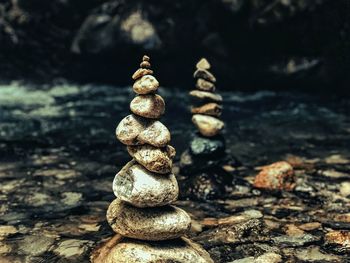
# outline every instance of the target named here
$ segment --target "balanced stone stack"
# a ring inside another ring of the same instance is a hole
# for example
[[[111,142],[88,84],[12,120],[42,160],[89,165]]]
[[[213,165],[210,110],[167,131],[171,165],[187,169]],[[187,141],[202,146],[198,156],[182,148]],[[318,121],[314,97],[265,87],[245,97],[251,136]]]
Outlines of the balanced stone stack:
[[[191,111],[193,115],[192,120],[195,125],[198,129],[201,134],[206,137],[212,137],[218,135],[220,131],[224,128],[224,123],[217,117],[220,117],[222,110],[222,96],[216,93],[215,92],[215,85],[216,79],[213,74],[209,72],[210,66],[209,62],[204,58],[203,58],[197,63],[196,67],[197,69],[194,74],[194,78],[196,78],[196,86],[197,90],[190,91],[190,95],[197,99],[201,105],[192,107]]]
[[[216,79],[214,75],[209,71],[211,67],[208,61],[203,57],[196,65],[196,70],[193,75],[196,80],[196,89],[189,93],[193,101],[191,109],[192,117],[192,121],[198,130],[193,136],[190,142],[190,147],[181,156],[181,174],[186,177],[182,183],[184,190],[182,193],[185,197],[191,197],[201,199],[212,199],[221,195],[225,190],[225,185],[229,185],[230,176],[221,168],[225,157],[225,141],[223,137],[220,133],[224,127],[224,123],[220,118],[222,111],[222,103],[223,99],[221,95],[217,94],[215,85]]]
[[[113,247],[107,257],[102,261],[107,263],[140,262],[212,262],[207,253],[202,249],[185,238],[181,238],[190,228],[191,220],[188,214],[183,210],[170,204],[178,199],[179,190],[177,181],[172,171],[172,164],[176,149],[169,145],[171,137],[168,128],[158,120],[165,112],[165,104],[163,98],[155,93],[159,87],[159,83],[152,73],[149,56],[144,56],[139,69],[131,76],[135,81],[132,88],[137,95],[130,103],[131,114],[124,118],[117,127],[116,135],[120,142],[126,145],[128,152],[133,159],[123,167],[115,177],[113,184],[113,190],[117,198],[110,205],[107,212],[107,220],[114,231],[124,237],[124,240]]]

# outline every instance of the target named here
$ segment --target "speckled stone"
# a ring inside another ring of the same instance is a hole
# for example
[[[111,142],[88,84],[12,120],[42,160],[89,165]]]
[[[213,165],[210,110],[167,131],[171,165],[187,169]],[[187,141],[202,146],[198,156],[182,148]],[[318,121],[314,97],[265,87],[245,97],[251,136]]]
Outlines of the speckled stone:
[[[210,137],[217,135],[224,127],[224,123],[220,120],[214,117],[199,114],[195,114],[192,118],[192,121],[198,129],[199,131],[203,136]]]
[[[175,178],[174,174],[161,175],[150,172],[133,160],[123,167],[123,168],[115,177],[113,183],[113,190],[116,196],[123,201],[127,202],[137,207],[152,207],[166,205],[175,201],[178,197],[179,190],[176,178]]]
[[[284,161],[279,161],[281,162],[276,162],[270,165],[263,167],[262,171],[255,177],[254,183],[254,187],[270,190],[284,190],[291,191],[296,187],[295,180],[295,176],[293,167],[289,163]]]
[[[194,97],[198,99],[211,101],[216,102],[222,102],[222,100],[223,100],[221,95],[210,92],[203,91],[197,90],[191,90],[189,94]]]
[[[199,78],[198,80],[197,78],[196,84],[196,88],[203,91],[207,91],[211,92],[215,91],[215,85],[213,83],[201,78]]]
[[[225,151],[225,145],[224,140],[222,136],[217,136],[209,138],[204,137],[200,136],[196,136],[191,140],[190,145],[190,152],[195,156],[221,156]]]
[[[203,58],[196,64],[196,68],[199,69],[203,69],[207,70],[210,69],[211,65],[210,64],[207,60],[208,59]]]
[[[213,74],[208,71],[209,70],[203,69],[197,69],[194,73],[193,77],[196,78],[201,78],[209,81],[213,83],[217,82],[216,81],[216,79]]]
[[[216,103],[208,103],[204,105],[199,107],[192,107],[191,109],[191,113],[194,114],[201,114],[213,116],[219,117],[221,115],[222,111],[222,106]]]
[[[153,73],[153,71],[149,69],[144,68],[140,68],[132,75],[132,79],[136,80],[146,75],[152,75]]]
[[[158,148],[150,145],[142,145],[140,146],[128,146],[127,149],[130,155],[139,163],[145,167],[149,171],[162,174],[166,174],[171,172],[172,164],[172,160],[176,153],[175,149],[172,146],[168,145],[162,148]]]
[[[171,139],[171,135],[169,131],[166,126],[159,121],[152,121],[146,129],[139,134],[137,138],[141,145],[142,144],[148,144],[152,145],[156,147],[164,147],[169,143]]]
[[[190,229],[191,219],[185,211],[179,208],[170,205],[166,206],[149,208],[140,208],[134,207],[116,198],[110,205],[107,212],[107,221],[115,232],[120,234],[123,236],[143,240],[151,240],[155,241],[173,239],[183,236]]]
[[[138,135],[144,130],[147,125],[147,121],[132,114],[125,117],[125,118],[121,120],[116,129],[116,136],[118,140],[122,143],[126,145],[138,145],[139,143],[137,139]]]
[[[116,129],[116,136],[118,140],[122,143],[126,145],[139,145],[148,144],[152,145],[156,147],[163,147],[167,145],[170,141],[171,137],[169,130],[159,121],[151,120],[147,120],[141,117],[131,114],[124,118],[119,124]]]
[[[144,75],[133,84],[133,89],[135,93],[140,94],[147,94],[155,92],[158,88],[159,87],[159,83],[158,81],[154,76],[150,75]]]
[[[137,96],[131,101],[130,105],[130,109],[134,114],[147,118],[157,119],[161,117],[164,113],[165,109],[165,103],[162,97],[156,94],[149,94],[147,95],[141,95]]]
[[[179,239],[161,242],[146,242],[127,239],[123,240],[112,248],[105,259],[101,262],[97,263],[154,263],[168,263],[172,262],[181,263],[214,263],[210,256],[202,247],[186,238]]]

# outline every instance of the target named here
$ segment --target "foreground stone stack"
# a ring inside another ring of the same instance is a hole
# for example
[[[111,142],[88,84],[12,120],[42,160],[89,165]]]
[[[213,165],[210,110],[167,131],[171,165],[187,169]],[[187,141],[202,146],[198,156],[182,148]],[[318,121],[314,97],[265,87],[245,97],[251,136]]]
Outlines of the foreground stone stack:
[[[177,180],[172,172],[172,164],[176,149],[169,145],[171,137],[168,128],[158,120],[165,112],[165,104],[163,98],[155,93],[159,87],[159,83],[152,73],[149,56],[144,56],[139,69],[131,76],[135,81],[133,89],[137,95],[130,103],[131,114],[124,118],[119,124],[116,130],[116,135],[120,142],[126,145],[128,153],[134,159],[126,164],[115,177],[113,184],[113,190],[117,198],[110,205],[107,212],[107,221],[115,232],[127,238],[113,248],[104,262],[212,262],[207,253],[198,247],[191,245],[187,239],[180,239],[190,228],[191,220],[188,214],[183,210],[171,205],[178,198],[179,190]],[[157,244],[150,241],[163,241]]]
[[[186,178],[182,184],[184,191],[181,192],[186,198],[209,199],[213,199],[222,196],[225,191],[225,186],[230,184],[230,177],[221,167],[224,161],[225,155],[225,140],[221,134],[224,124],[220,118],[222,111],[222,96],[216,93],[216,77],[209,71],[211,67],[208,61],[203,57],[196,65],[196,70],[193,75],[196,80],[196,89],[191,91],[190,94],[192,101],[191,113],[193,114],[192,120],[198,131],[192,137],[189,148],[181,156],[181,172]]]

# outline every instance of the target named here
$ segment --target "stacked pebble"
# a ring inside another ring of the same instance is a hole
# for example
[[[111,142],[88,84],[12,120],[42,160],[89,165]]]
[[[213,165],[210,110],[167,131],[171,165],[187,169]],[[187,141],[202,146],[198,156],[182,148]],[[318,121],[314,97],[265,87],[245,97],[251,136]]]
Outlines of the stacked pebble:
[[[196,78],[196,86],[197,90],[190,91],[190,95],[194,97],[201,104],[198,106],[192,107],[191,111],[193,115],[192,121],[198,129],[201,134],[206,137],[212,137],[218,135],[220,131],[224,128],[224,123],[217,117],[220,117],[222,110],[222,99],[221,95],[215,93],[215,85],[216,79],[213,74],[209,72],[210,66],[209,62],[203,57],[196,65],[197,69],[194,74],[194,78]]]
[[[116,135],[120,142],[126,145],[127,149],[133,160],[126,164],[116,176],[113,182],[113,190],[117,198],[110,205],[107,212],[107,221],[115,232],[130,239],[115,247],[105,262],[155,262],[150,260],[156,258],[160,262],[167,262],[175,259],[179,262],[212,262],[201,257],[201,253],[207,252],[193,249],[189,242],[180,239],[175,247],[170,243],[163,243],[159,249],[155,246],[144,242],[170,240],[176,239],[184,235],[190,228],[191,220],[188,214],[183,210],[170,204],[178,199],[179,190],[177,181],[172,171],[172,161],[175,155],[175,149],[169,145],[170,139],[170,133],[166,126],[158,120],[165,111],[165,104],[163,98],[155,93],[159,87],[159,83],[152,73],[149,56],[144,56],[139,69],[131,76],[135,81],[133,89],[137,95],[130,103],[131,114],[124,118],[116,128]],[[184,261],[179,259],[183,257]]]
[[[231,183],[230,177],[221,167],[226,160],[225,149],[225,141],[220,132],[224,127],[224,123],[219,118],[222,112],[222,97],[215,92],[215,86],[216,78],[209,72],[210,66],[209,62],[203,57],[196,65],[196,70],[193,77],[196,78],[196,89],[191,91],[190,94],[193,98],[193,102],[197,104],[191,108],[192,120],[199,132],[194,133],[190,142],[189,148],[182,154],[180,163],[181,173],[185,178],[181,183],[183,190],[181,195],[185,198],[208,199],[213,199],[223,195],[225,191],[225,186]]]

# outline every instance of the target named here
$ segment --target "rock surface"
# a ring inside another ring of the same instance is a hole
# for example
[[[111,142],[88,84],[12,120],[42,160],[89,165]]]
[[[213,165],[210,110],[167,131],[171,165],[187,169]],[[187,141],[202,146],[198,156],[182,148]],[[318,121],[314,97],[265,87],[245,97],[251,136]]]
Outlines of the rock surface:
[[[166,126],[159,121],[149,120],[144,119],[134,115],[127,115],[119,124],[116,129],[116,135],[119,141],[127,145],[137,145],[148,144],[152,145],[156,147],[163,147],[167,145],[171,140],[171,136],[169,131]]]
[[[118,244],[112,248],[106,259],[102,263],[131,263],[136,262],[140,263],[159,262],[195,263],[214,263],[211,259],[208,253],[196,244],[187,239],[181,239],[173,240],[160,243],[154,242],[143,242],[139,241],[123,240]]]
[[[192,116],[192,121],[198,129],[200,133],[204,136],[211,137],[217,135],[224,127],[224,123],[220,120],[214,117],[204,115],[200,114],[196,114]]]
[[[196,88],[200,90],[210,92],[214,92],[215,90],[215,85],[211,82],[208,81],[204,79],[199,78],[198,80],[197,78],[196,84]]]
[[[183,236],[189,229],[191,224],[191,220],[188,214],[182,209],[172,206],[166,206],[150,208],[137,208],[129,205],[117,199],[115,199],[110,205],[107,212],[107,220],[108,222],[115,232],[120,234],[123,236],[136,239],[157,241],[161,240],[174,239]]]
[[[194,114],[201,114],[213,116],[219,117],[221,115],[222,111],[222,106],[216,103],[210,103],[203,105],[199,107],[192,107],[191,109],[191,113]]]
[[[165,103],[161,96],[160,96],[156,94],[151,94],[147,95],[140,95],[136,97],[131,101],[130,106],[130,110],[135,114],[146,118],[157,119],[161,117],[164,113],[165,109]]]
[[[159,87],[159,83],[157,79],[154,76],[150,75],[144,75],[134,83],[133,88],[134,92],[138,94],[147,94],[155,92],[158,88]],[[143,69],[141,70],[145,70],[147,69]]]
[[[179,190],[177,180],[173,174],[162,175],[156,174],[150,172],[134,161],[132,161],[123,167],[123,168],[115,177],[113,183],[113,189],[116,196],[123,201],[137,207],[150,207],[167,205],[175,201],[178,197]]]
[[[166,174],[171,172],[172,165],[172,161],[175,155],[175,149],[171,146],[167,145],[167,146],[163,148],[159,148],[149,145],[144,145],[140,146],[128,146],[127,149],[130,155],[139,163],[149,170],[149,171],[161,174]]]
[[[288,163],[284,161],[280,161],[282,162],[277,162],[267,166],[263,167],[262,171],[255,177],[254,184],[255,187],[260,188],[271,190],[285,190],[290,191],[295,188],[295,180],[293,167]]]
[[[218,94],[215,94],[211,92],[202,91],[198,90],[194,90],[189,92],[190,95],[200,100],[204,101],[219,102],[219,103],[222,102],[222,96]]]

